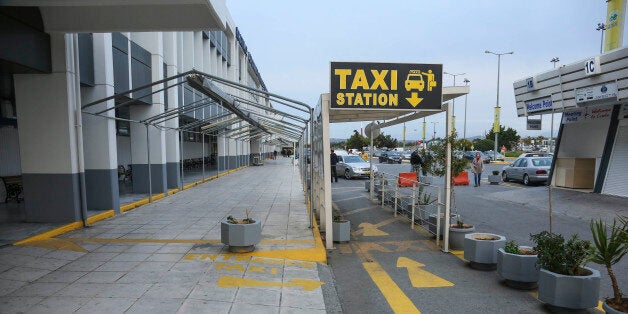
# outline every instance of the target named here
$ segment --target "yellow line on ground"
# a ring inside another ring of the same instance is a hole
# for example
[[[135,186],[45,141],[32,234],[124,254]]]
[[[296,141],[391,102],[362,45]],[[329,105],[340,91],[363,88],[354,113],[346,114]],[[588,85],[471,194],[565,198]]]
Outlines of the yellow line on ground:
[[[42,240],[57,236],[65,233],[71,231],[76,230],[83,227],[83,222],[73,222],[43,233],[21,240],[13,243],[13,245],[23,245],[29,242]]]
[[[335,202],[342,202],[351,200],[360,199],[366,199],[367,197],[363,195],[359,196],[357,196],[344,199],[337,199],[333,201]]]
[[[179,243],[202,244],[216,244],[222,242],[218,239],[131,239],[109,238],[63,238],[66,240],[77,242],[85,242],[108,243]],[[315,244],[315,240],[290,240],[270,239],[260,240],[260,244]]]
[[[379,223],[372,225],[368,224],[370,225],[368,227],[371,229],[376,229],[378,228],[386,225],[399,220],[399,218],[390,218]],[[361,234],[365,231],[364,229],[360,229],[353,232],[352,233],[353,235],[357,235]]]
[[[362,265],[381,292],[387,301],[392,310],[396,313],[421,313],[404,292],[399,287],[380,265],[378,262],[364,262]]]

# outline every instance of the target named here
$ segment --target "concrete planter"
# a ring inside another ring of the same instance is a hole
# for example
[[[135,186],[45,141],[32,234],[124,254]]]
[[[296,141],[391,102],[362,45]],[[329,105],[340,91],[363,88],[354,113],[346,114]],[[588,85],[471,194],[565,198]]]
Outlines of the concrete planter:
[[[600,272],[591,268],[585,267],[583,268],[592,272],[587,276],[571,276],[554,273],[544,269],[540,270],[538,286],[538,299],[541,301],[553,306],[571,309],[580,309],[593,308],[598,305],[600,284]]]
[[[526,255],[514,254],[505,252],[503,248],[498,248],[497,259],[497,271],[500,276],[505,279],[506,285],[518,289],[533,289],[537,287],[537,283],[539,276],[539,271],[536,266],[536,263],[538,259],[537,255]],[[532,249],[531,247],[521,246],[521,248]]]
[[[611,307],[607,304],[606,300],[605,300],[602,305],[603,310],[608,314],[625,314],[625,312],[622,312],[615,309]],[[624,298],[622,299],[626,300],[626,298]]]
[[[455,250],[464,250],[464,243],[465,235],[474,232],[475,230],[474,226],[464,225],[469,227],[463,228],[452,227],[456,225],[451,225],[449,231],[449,248]]]
[[[332,231],[333,241],[336,242],[346,242],[350,241],[350,225],[351,227],[350,221],[345,221],[343,222],[333,222],[332,225]]]
[[[259,243],[261,239],[261,224],[258,220],[250,224],[233,224],[226,221],[221,221],[221,242],[226,245],[228,245],[231,252],[250,252],[255,249],[255,245]]]
[[[453,219],[454,221],[459,219],[459,215],[453,214],[451,214],[451,216],[449,220],[444,219],[445,216],[442,212],[440,215],[441,218],[440,233],[441,240],[442,239],[444,234],[445,228],[445,224],[450,224]],[[436,231],[437,215],[435,214],[431,214],[428,216],[428,220],[429,232],[435,237],[436,235]]]
[[[506,238],[500,235],[485,233],[471,233],[465,235],[464,244],[464,258],[469,261],[472,268],[480,270],[492,270],[496,269],[497,263],[497,253],[499,249],[504,247]]]
[[[501,181],[501,175],[494,175],[490,174],[492,175],[488,175],[488,180],[490,184],[495,185],[499,184]]]

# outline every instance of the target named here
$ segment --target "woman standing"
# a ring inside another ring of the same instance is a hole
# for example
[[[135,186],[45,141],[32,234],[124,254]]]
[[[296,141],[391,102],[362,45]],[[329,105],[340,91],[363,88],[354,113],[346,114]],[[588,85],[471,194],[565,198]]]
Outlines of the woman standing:
[[[483,171],[483,162],[484,162],[479,152],[475,153],[475,157],[472,161],[472,170],[474,174],[474,187],[476,187],[480,186],[481,176],[481,175]]]

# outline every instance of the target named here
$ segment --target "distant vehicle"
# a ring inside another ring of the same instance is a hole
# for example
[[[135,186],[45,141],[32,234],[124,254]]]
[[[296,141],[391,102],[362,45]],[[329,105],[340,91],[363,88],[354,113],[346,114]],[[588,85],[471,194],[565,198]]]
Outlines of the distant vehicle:
[[[500,154],[502,153],[497,152],[495,156],[495,153],[491,150],[487,151],[484,152],[484,153],[490,160],[491,161],[495,161],[499,160],[504,161],[504,155]],[[497,157],[495,158],[493,157]]]
[[[548,179],[548,174],[551,166],[552,158],[550,157],[520,157],[512,164],[503,168],[501,175],[504,182],[511,180],[521,181],[526,185],[530,185],[534,182],[546,182]]]
[[[412,151],[410,150],[406,150],[401,153],[403,159],[405,160],[409,160],[412,153]]]
[[[336,166],[337,173],[344,175],[344,178],[348,180],[358,177],[370,177],[370,163],[365,162],[363,158],[357,155],[344,155],[342,156],[338,156],[338,163]],[[373,164],[373,171],[376,172],[378,171],[377,167]]]
[[[390,152],[383,152],[379,158],[379,162],[382,163],[388,163],[390,164],[395,163],[399,163],[399,165],[402,161],[402,156],[398,152],[392,151],[388,151]]]
[[[528,157],[553,157],[553,153],[523,153],[517,158]]]
[[[350,155],[349,154],[347,151],[338,149],[339,150],[334,150],[334,153],[338,156]]]
[[[374,150],[373,153],[373,157],[380,157],[382,153],[382,151],[380,150]]]
[[[470,160],[472,160],[475,158],[476,154],[476,153],[480,153],[481,158],[483,159],[484,163],[488,163],[490,162],[490,158],[487,155],[480,151],[466,151],[463,156],[463,158]]]

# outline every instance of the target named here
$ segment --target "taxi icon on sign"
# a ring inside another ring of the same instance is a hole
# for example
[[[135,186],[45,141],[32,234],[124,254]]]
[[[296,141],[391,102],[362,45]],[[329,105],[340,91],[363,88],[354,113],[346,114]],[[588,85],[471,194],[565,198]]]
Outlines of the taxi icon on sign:
[[[406,78],[405,83],[405,87],[406,91],[417,90],[422,92],[423,91],[425,87],[425,83],[422,75],[420,70],[410,70]]]

